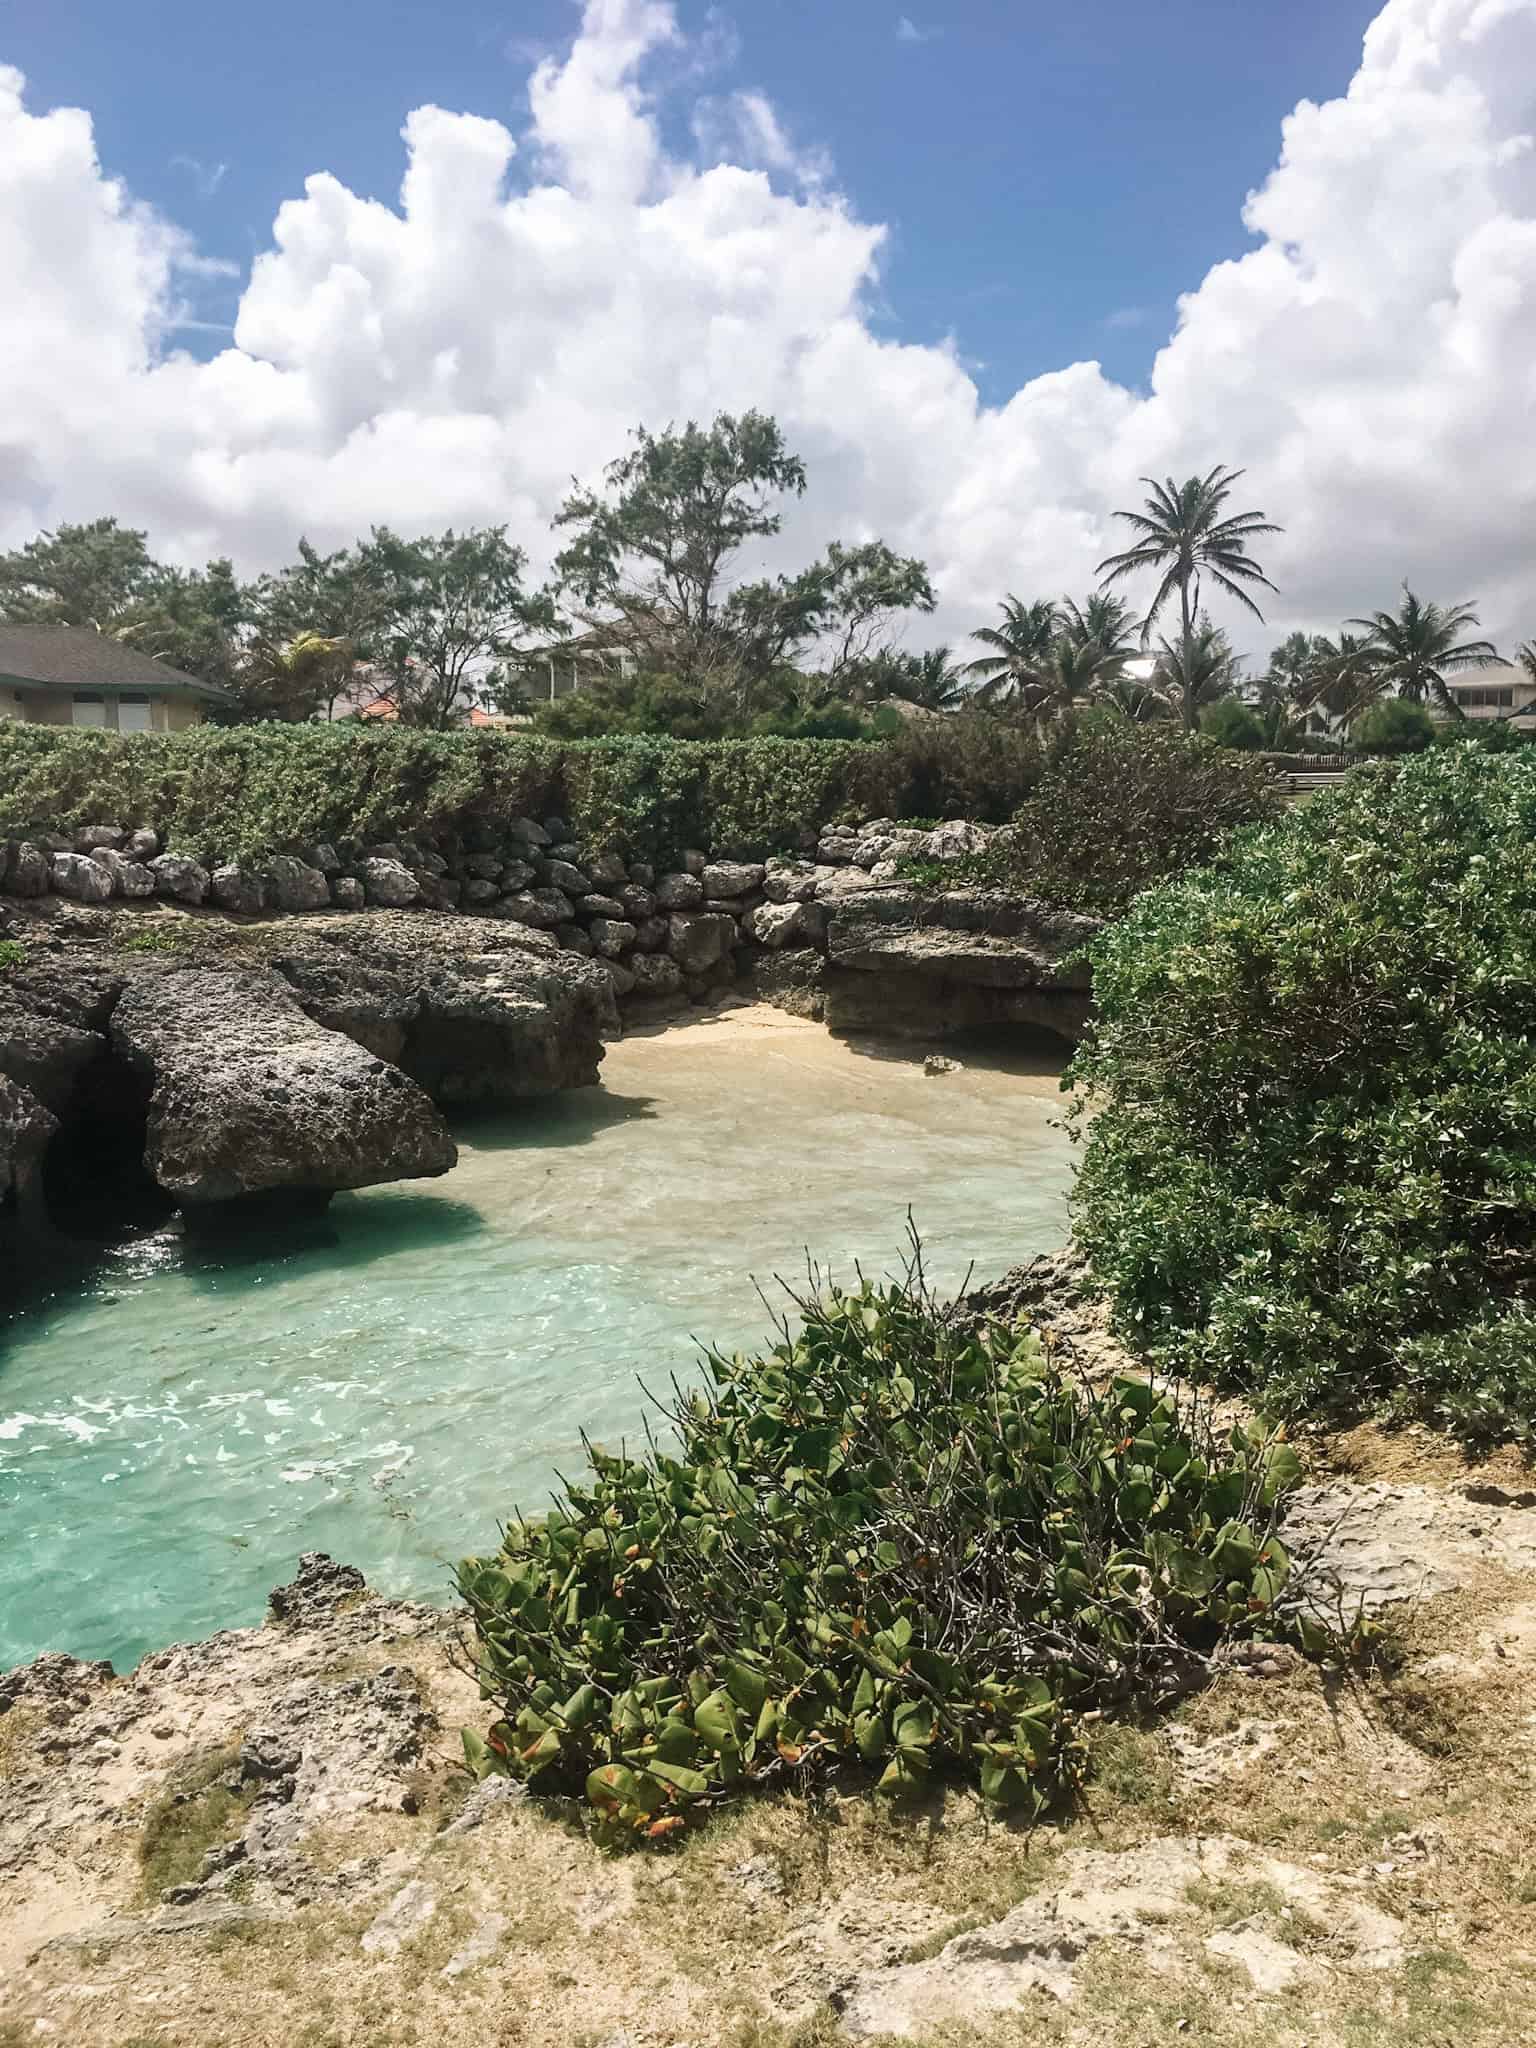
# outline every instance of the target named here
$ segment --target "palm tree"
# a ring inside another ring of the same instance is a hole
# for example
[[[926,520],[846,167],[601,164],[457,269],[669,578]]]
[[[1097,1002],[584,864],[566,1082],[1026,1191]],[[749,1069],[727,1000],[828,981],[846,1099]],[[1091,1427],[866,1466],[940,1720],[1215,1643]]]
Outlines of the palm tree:
[[[894,655],[880,667],[875,679],[881,695],[933,711],[951,710],[963,703],[969,695],[962,671],[953,664],[951,647],[943,645],[920,652]]]
[[[970,636],[990,651],[964,665],[963,674],[978,679],[973,694],[976,702],[991,704],[1012,699],[1031,709],[1039,694],[1058,628],[1058,610],[1053,601],[1039,600],[1027,604],[1011,594],[1002,603],[1003,625],[978,629]]]
[[[1139,669],[1124,668],[1103,686],[1100,693],[1102,701],[1113,706],[1134,723],[1147,723],[1167,720],[1173,716],[1175,708],[1158,677],[1155,664],[1148,673],[1145,664]]]
[[[1201,708],[1233,693],[1241,679],[1240,660],[1224,630],[1214,625],[1207,614],[1201,612],[1178,642],[1162,639],[1152,679],[1160,691],[1180,712],[1186,730],[1195,730]]]
[[[1105,687],[1123,667],[1123,657],[1108,658],[1101,643],[1093,638],[1081,638],[1065,631],[1057,634],[1039,674],[1027,691],[1026,701],[1041,726],[1101,697]]]
[[[1139,645],[1129,603],[1101,589],[1092,593],[1080,605],[1072,599],[1064,600],[1058,611],[1058,626],[1061,633],[1080,641],[1096,640],[1107,660],[1123,662],[1135,656]]]
[[[1416,703],[1432,700],[1455,719],[1465,715],[1447,686],[1446,677],[1467,669],[1491,665],[1508,666],[1490,641],[1458,638],[1479,621],[1470,603],[1445,607],[1419,599],[1404,582],[1402,599],[1396,613],[1381,611],[1345,622],[1364,630],[1363,651],[1370,655],[1373,695],[1395,694]]]
[[[1275,589],[1247,548],[1255,537],[1283,531],[1256,511],[1225,515],[1224,508],[1234,483],[1245,473],[1215,467],[1204,477],[1190,477],[1183,485],[1142,477],[1151,493],[1142,512],[1118,511],[1115,516],[1128,522],[1139,536],[1132,548],[1103,560],[1097,572],[1109,585],[1148,568],[1161,576],[1142,628],[1144,643],[1169,597],[1177,590],[1180,606],[1179,668],[1182,674],[1193,673],[1201,575],[1205,575],[1259,618],[1263,615],[1246,585]],[[1181,688],[1186,726],[1193,728],[1193,705]]]
[[[1295,700],[1298,711],[1315,715],[1320,713],[1325,727],[1349,726],[1374,704],[1392,692],[1379,649],[1361,636],[1341,631],[1336,641],[1320,634],[1312,643],[1312,657],[1303,676],[1298,679]]]

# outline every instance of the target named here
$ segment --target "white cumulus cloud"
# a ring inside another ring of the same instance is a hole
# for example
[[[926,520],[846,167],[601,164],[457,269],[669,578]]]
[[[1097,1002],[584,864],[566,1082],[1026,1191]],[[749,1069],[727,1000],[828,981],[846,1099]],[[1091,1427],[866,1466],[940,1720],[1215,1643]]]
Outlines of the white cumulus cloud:
[[[245,285],[230,347],[201,362],[174,347],[198,250],[101,170],[87,113],[29,108],[19,73],[0,72],[0,543],[64,519],[115,511],[179,560],[229,550],[246,569],[284,560],[300,532],[331,546],[380,521],[419,531],[448,522],[507,522],[540,560],[563,491],[621,449],[629,427],[757,406],[777,413],[813,472],[783,554],[877,534],[930,560],[942,595],[937,629],[955,635],[989,614],[999,595],[1086,588],[1142,473],[1247,466],[1243,495],[1287,527],[1265,556],[1277,584],[1272,633],[1390,602],[1402,577],[1441,599],[1474,598],[1499,636],[1536,631],[1530,536],[1536,529],[1536,155],[1533,150],[1536,0],[1390,0],[1371,27],[1346,96],[1290,114],[1271,176],[1243,207],[1244,251],[1194,282],[1143,392],[1082,361],[1030,380],[1001,405],[985,405],[955,350],[889,340],[871,324],[885,234],[839,195],[828,158],[796,141],[760,92],[703,98],[698,65],[666,0],[591,0],[570,50],[532,69],[524,127],[425,105],[409,115],[399,204],[364,199],[322,168],[281,208]],[[688,87],[694,154],[667,145],[659,100]],[[1272,634],[1244,624],[1240,643],[1260,653]]]

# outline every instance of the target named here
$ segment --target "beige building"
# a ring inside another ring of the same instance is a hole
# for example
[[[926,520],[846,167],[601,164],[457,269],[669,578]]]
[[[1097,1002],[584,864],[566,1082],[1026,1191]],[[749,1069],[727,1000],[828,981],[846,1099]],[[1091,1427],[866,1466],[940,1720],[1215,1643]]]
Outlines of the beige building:
[[[1502,720],[1516,724],[1523,730],[1529,730],[1536,721],[1536,681],[1523,666],[1508,665],[1466,671],[1447,679],[1449,692],[1467,719],[1481,721]]]
[[[29,722],[111,730],[125,733],[177,731],[202,722],[208,706],[223,700],[223,692],[92,629],[60,625],[0,624],[0,717]]]

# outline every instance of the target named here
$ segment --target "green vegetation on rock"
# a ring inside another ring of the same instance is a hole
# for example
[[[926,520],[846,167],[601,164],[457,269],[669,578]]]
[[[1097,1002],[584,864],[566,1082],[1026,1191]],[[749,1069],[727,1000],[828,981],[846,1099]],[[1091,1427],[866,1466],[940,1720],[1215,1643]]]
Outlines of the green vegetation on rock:
[[[1092,710],[1063,725],[1043,749],[1036,784],[1015,813],[1011,830],[996,836],[985,853],[948,865],[918,862],[907,867],[909,879],[946,888],[962,882],[1033,895],[1094,914],[1117,915],[1141,889],[1213,858],[1236,829],[1278,818],[1285,808],[1282,787],[1267,765],[1202,736],[1187,735],[1171,723],[1138,724],[1113,709]]]
[[[471,1765],[585,1798],[611,1826],[665,1836],[695,1808],[786,1777],[860,1766],[891,1796],[914,1791],[935,1771],[962,1771],[993,1805],[1035,1813],[1081,1781],[1083,1714],[1119,1705],[1160,1703],[1199,1682],[1209,1653],[1231,1629],[1250,1635],[1282,1627],[1289,1565],[1273,1531],[1275,1504],[1300,1471],[1285,1443],[1237,1428],[1224,1437],[1141,1381],[1093,1391],[1064,1374],[1028,1332],[962,1332],[911,1276],[903,1285],[838,1292],[801,1304],[802,1322],[763,1358],[709,1356],[710,1391],[677,1399],[676,1446],[652,1444],[643,1458],[589,1449],[590,1470],[541,1521],[514,1520],[498,1556],[465,1560],[458,1583],[478,1629],[480,1681],[503,1715],[486,1739],[465,1737]]]
[[[0,721],[0,835],[110,821],[153,824],[173,851],[202,859],[250,859],[325,842],[377,842],[402,831],[417,835],[558,812],[590,846],[652,859],[696,846],[745,855],[796,849],[806,834],[838,818],[917,813],[1003,821],[1041,773],[1041,753],[1032,736],[976,713],[907,729],[879,743],[761,737],[703,743],[642,735],[562,742],[501,729],[430,732],[396,724],[273,724],[137,736]]]
[[[1536,1316],[1531,1305],[1536,1199],[1536,883],[1536,759],[1458,746],[1363,772],[1270,828],[1241,837],[1226,859],[1146,893],[1093,949],[1098,1018],[1072,1072],[1092,1104],[1075,1204],[1075,1228],[1130,1337],[1171,1367],[1254,1392],[1290,1411],[1389,1403],[1481,1438],[1530,1437],[1536,1421]]]

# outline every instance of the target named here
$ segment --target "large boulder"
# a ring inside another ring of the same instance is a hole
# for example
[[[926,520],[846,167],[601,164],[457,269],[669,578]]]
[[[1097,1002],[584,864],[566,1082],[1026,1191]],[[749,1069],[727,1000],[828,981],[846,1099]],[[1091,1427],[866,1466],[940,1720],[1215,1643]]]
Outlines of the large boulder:
[[[273,907],[284,912],[302,912],[326,907],[330,901],[330,884],[325,872],[292,856],[278,855],[268,861],[266,871]]]
[[[806,902],[817,896],[818,883],[831,877],[836,871],[829,867],[818,867],[812,863],[795,861],[772,864],[766,872],[762,891],[770,903]]]
[[[569,860],[551,858],[546,864],[545,880],[550,887],[563,891],[567,896],[578,897],[590,894],[592,890],[591,880],[581,868]]]
[[[47,894],[50,886],[50,858],[42,849],[32,842],[22,841],[15,847],[7,866],[4,886],[7,893],[20,898],[37,898]]]
[[[667,912],[686,910],[701,906],[705,900],[703,883],[698,875],[682,871],[677,871],[661,875],[655,886],[656,907]]]
[[[604,1037],[617,1026],[611,979],[597,962],[557,948],[552,932],[478,920],[471,925],[450,915],[419,912],[409,917],[372,914],[366,917],[295,920],[285,933],[292,945],[273,962],[309,1016],[397,1065],[441,1104],[472,1105],[520,1100],[597,1082]]]
[[[636,925],[625,920],[607,917],[596,917],[590,927],[591,943],[599,954],[609,958],[617,958],[634,947],[636,936]]]
[[[228,913],[239,915],[257,915],[264,908],[266,894],[265,885],[262,876],[235,863],[227,863],[215,867],[211,872],[209,892],[215,904]]]
[[[763,882],[766,870],[762,863],[749,863],[722,861],[711,863],[704,868],[701,878],[706,899],[721,900],[738,898],[747,894]]]
[[[113,879],[109,872],[88,855],[76,853],[55,853],[50,864],[51,885],[55,892],[76,901],[91,903],[109,900],[113,893]]]
[[[368,904],[388,908],[401,908],[416,903],[420,894],[420,886],[414,874],[398,860],[379,853],[361,860],[356,873],[363,884]]]
[[[1091,977],[1085,964],[1066,964],[1099,930],[1098,922],[1036,899],[962,889],[935,895],[895,886],[875,887],[833,898],[827,934],[826,1020],[832,1029],[930,1040],[986,1025],[1018,1023],[1046,1028],[1074,1042],[1086,1025]]]
[[[91,824],[78,828],[73,835],[74,850],[84,853],[100,849],[120,849],[128,836],[123,828],[115,825]]]
[[[283,1190],[322,1193],[444,1173],[456,1163],[457,1149],[427,1095],[401,1071],[340,1033],[313,1022],[277,974],[242,969],[192,968],[141,974],[128,984],[112,1015],[112,1045],[149,1092],[144,1163],[159,1185],[190,1209]]]
[[[553,930],[558,925],[572,921],[575,911],[569,898],[562,890],[552,887],[514,893],[503,897],[498,906],[498,913],[503,919],[537,928]]]
[[[754,941],[771,950],[778,950],[788,945],[805,942],[807,904],[797,901],[779,903],[769,901],[746,913],[742,927]]]
[[[9,988],[0,980],[0,1072],[57,1112],[68,1102],[81,1071],[105,1049],[100,1031],[91,1029],[77,1008],[68,1009],[32,987],[32,976],[24,976],[20,986]]]
[[[193,905],[203,904],[209,892],[210,878],[209,871],[199,863],[185,856],[168,853],[160,855],[148,863],[157,896]]]
[[[714,967],[730,949],[736,938],[735,919],[725,912],[676,913],[668,919],[667,953],[689,975],[698,975]]]
[[[111,877],[114,894],[127,899],[137,899],[152,896],[155,891],[155,877],[147,866],[117,850],[105,847],[96,850],[92,857]]]
[[[639,999],[654,999],[681,996],[684,984],[683,969],[666,954],[637,954],[631,956],[626,964],[633,978],[633,994]]]

